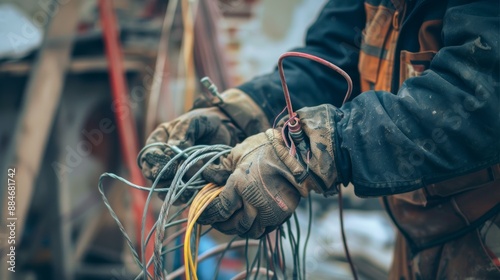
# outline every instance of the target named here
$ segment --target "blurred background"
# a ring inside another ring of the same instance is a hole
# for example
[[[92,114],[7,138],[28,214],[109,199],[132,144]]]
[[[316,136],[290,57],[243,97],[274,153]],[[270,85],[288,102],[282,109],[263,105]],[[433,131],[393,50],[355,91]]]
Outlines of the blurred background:
[[[212,0],[190,1],[196,8],[194,19],[189,23],[181,9],[182,0],[0,0],[0,142],[2,190],[0,194],[0,211],[2,219],[0,230],[0,279],[134,279],[138,271],[117,225],[105,208],[97,188],[99,176],[104,172],[114,172],[140,185],[147,185],[135,163],[135,156],[149,134],[159,123],[171,120],[187,110],[202,89],[198,80],[208,75],[221,91],[258,75],[272,70],[280,54],[293,47],[301,45],[308,26],[314,19],[325,1],[287,0]],[[346,232],[354,261],[363,279],[387,278],[394,236],[393,229],[377,200],[360,199],[349,193],[345,198]],[[336,198],[325,199],[314,195],[314,215],[312,238],[307,250],[307,272],[310,279],[351,279],[340,240]],[[106,181],[105,193],[132,238],[136,237],[145,194],[131,189],[121,182]],[[9,195],[7,185],[9,168],[15,168],[15,244],[8,243],[13,231],[8,226]],[[221,262],[219,279],[228,279],[238,271],[246,261],[235,251]],[[228,238],[216,233],[202,239],[201,250],[212,247]],[[212,279],[216,262],[212,259],[200,268],[200,279]],[[15,245],[15,274],[8,270],[9,266],[11,245]],[[306,211],[298,208],[301,225],[307,223]],[[170,265],[178,267],[180,256],[173,256]],[[162,201],[155,197],[153,203],[156,211]]]

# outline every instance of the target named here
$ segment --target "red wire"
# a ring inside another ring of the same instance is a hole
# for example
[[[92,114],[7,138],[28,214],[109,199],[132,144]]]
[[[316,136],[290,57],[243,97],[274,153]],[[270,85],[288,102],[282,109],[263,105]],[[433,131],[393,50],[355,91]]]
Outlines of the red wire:
[[[295,125],[296,123],[292,121],[296,121],[294,118],[295,114],[293,111],[291,100],[284,72],[283,65],[283,60],[287,57],[300,57],[315,61],[326,66],[335,71],[345,78],[348,84],[348,88],[345,96],[343,101],[343,105],[350,98],[353,86],[352,81],[349,75],[339,67],[328,61],[317,56],[305,53],[297,52],[287,52],[280,56],[278,63],[278,68],[282,86],[284,92],[286,105],[290,118],[290,123],[288,124]]]
[[[352,81],[349,75],[339,67],[328,61],[314,55],[297,52],[287,52],[280,56],[278,63],[278,68],[286,103],[286,108],[289,114],[289,120],[284,123],[290,128],[288,129],[295,131],[300,131],[299,119],[294,111],[293,111],[291,99],[286,80],[283,67],[283,60],[287,57],[300,57],[312,60],[324,65],[337,72],[346,79],[348,86],[347,91],[342,104],[345,104],[350,97],[352,92]],[[344,229],[342,192],[340,185],[339,188],[339,210],[341,233],[343,245],[346,257],[355,280],[359,279],[358,278],[356,271],[349,252]],[[292,140],[290,140],[291,147],[289,147],[295,155],[295,147]],[[283,129],[282,131],[282,135],[286,143],[288,143]]]

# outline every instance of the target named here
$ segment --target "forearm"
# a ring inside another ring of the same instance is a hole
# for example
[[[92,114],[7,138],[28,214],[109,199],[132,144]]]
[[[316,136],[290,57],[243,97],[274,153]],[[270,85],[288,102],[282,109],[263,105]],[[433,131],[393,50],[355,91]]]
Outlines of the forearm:
[[[449,8],[444,18],[443,29],[443,39],[445,47],[440,50],[434,58],[428,71],[424,72],[422,76],[408,79],[395,96],[389,92],[375,91],[365,92],[341,108],[342,119],[336,123],[337,162],[343,182],[353,182],[358,195],[367,196],[392,194],[410,191],[429,184],[486,167],[500,161],[500,120],[499,59],[498,32],[499,28],[498,3],[484,1]]]

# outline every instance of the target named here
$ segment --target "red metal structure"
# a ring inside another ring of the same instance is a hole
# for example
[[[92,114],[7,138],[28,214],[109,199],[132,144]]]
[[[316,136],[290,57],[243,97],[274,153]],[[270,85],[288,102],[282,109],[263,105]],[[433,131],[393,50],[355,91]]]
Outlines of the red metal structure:
[[[115,114],[121,147],[121,151],[127,170],[129,171],[130,181],[136,184],[144,186],[146,184],[141,172],[136,164],[136,157],[139,151],[138,135],[128,98],[128,92],[123,62],[122,50],[118,35],[117,24],[114,13],[112,0],[99,0],[98,2],[106,55],[108,62],[108,66],[113,102],[113,107]],[[131,188],[130,193],[132,200],[132,209],[136,227],[136,234],[139,245],[141,241],[141,227],[142,215],[147,196],[146,192]],[[146,220],[146,233],[154,226],[154,219],[150,214]],[[150,242],[146,249],[146,260],[153,255],[153,242]],[[151,267],[150,273],[153,272]]]

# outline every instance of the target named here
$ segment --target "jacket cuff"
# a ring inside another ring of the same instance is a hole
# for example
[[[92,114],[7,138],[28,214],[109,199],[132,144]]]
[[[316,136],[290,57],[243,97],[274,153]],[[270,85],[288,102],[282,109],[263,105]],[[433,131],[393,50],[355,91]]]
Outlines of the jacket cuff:
[[[261,108],[257,104],[254,100],[241,90],[234,88],[224,91],[221,95],[224,103],[218,104],[219,108],[231,118],[235,125],[244,132],[247,137],[264,131],[270,128],[270,124]]]

